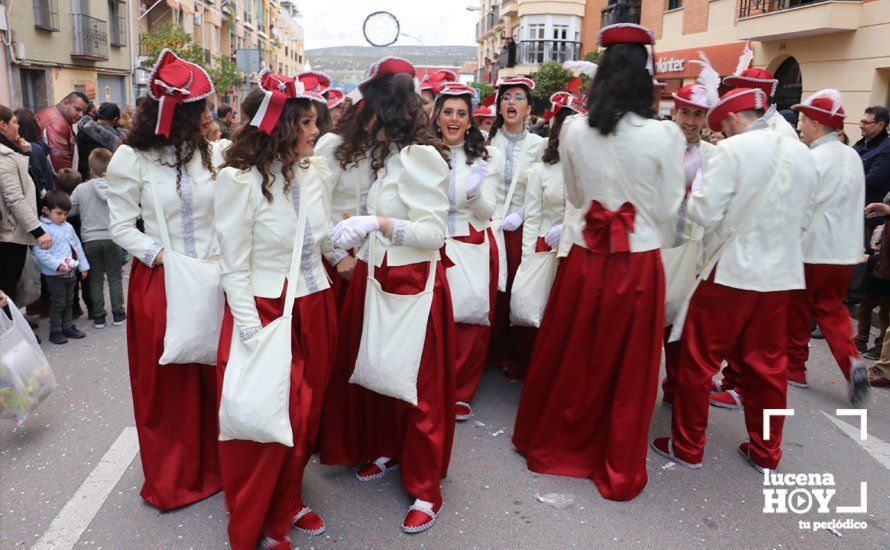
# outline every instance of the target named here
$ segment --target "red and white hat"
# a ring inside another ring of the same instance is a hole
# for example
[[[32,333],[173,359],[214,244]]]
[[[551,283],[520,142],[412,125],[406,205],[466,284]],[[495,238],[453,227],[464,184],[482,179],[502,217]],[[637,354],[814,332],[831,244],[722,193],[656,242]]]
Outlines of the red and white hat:
[[[841,93],[835,89],[825,89],[817,92],[808,97],[803,103],[793,105],[791,109],[804,114],[808,117],[826,126],[834,128],[838,128],[842,127],[846,116],[843,110]]]
[[[523,77],[509,77],[507,78],[498,78],[495,84],[496,94],[495,103],[499,105],[501,94],[507,89],[511,87],[524,87],[530,92],[535,89],[535,83],[531,78]]]
[[[598,35],[598,42],[600,46],[605,48],[617,44],[629,44],[654,45],[655,41],[654,34],[647,28],[641,25],[629,23],[618,23],[601,28]]]
[[[345,93],[341,88],[333,87],[325,91],[324,95],[326,99],[327,106],[329,109],[333,109],[341,105],[345,99]]]
[[[748,110],[759,109],[766,109],[767,97],[764,91],[758,88],[736,88],[725,93],[713,107],[708,111],[707,118],[708,125],[712,131],[717,132],[722,131],[721,122],[731,113],[736,113]]]
[[[586,113],[586,106],[574,95],[566,91],[559,91],[550,96],[551,108],[544,113],[543,118],[549,120],[558,114],[562,108],[566,108],[578,113]]]
[[[496,118],[496,114],[492,105],[488,105],[486,106],[481,106],[474,112],[473,117],[477,122],[483,119],[488,118]]]
[[[357,87],[362,92],[375,80],[384,76],[398,74],[408,74],[412,77],[415,77],[416,73],[415,67],[408,61],[402,58],[392,56],[388,56],[381,59],[370,66],[368,72],[366,79],[359,83]]]
[[[454,71],[447,69],[440,69],[432,73],[427,73],[421,81],[420,86],[421,91],[429,91],[435,94],[438,94],[435,90],[443,84],[449,82],[455,82],[458,80],[458,76]]]
[[[273,73],[268,69],[263,69],[259,74],[257,80],[258,85],[264,91],[265,97],[249,125],[256,126],[262,132],[271,135],[279,120],[287,100],[300,98],[307,99],[321,103],[326,103],[325,98],[319,93],[309,90],[318,89],[319,83],[315,74],[311,73],[298,74],[296,78]]]
[[[298,73],[295,78],[302,79],[305,77],[311,77],[315,80],[316,84],[313,88],[307,88],[307,91],[313,92],[322,95],[331,87],[332,83],[330,76],[325,73],[317,71],[308,71],[306,72]]]
[[[212,95],[215,91],[212,81],[206,71],[198,65],[181,59],[168,49],[163,49],[149,75],[149,83],[148,95],[153,99],[159,102],[158,115],[155,131],[155,135],[162,135],[169,138],[176,107],[181,104],[194,102],[202,100]]]
[[[750,68],[754,55],[747,42],[734,73],[735,74],[726,77],[722,80],[724,85],[736,88],[757,88],[762,90],[768,97],[772,97],[775,93],[778,85],[778,80],[774,78],[772,74],[763,69],[757,68]]]
[[[436,96],[470,96],[472,102],[477,98],[477,91],[473,88],[467,85],[457,82],[444,82],[437,86],[433,91]]]
[[[720,78],[717,72],[713,68],[704,53],[699,51],[701,61],[697,60],[693,60],[690,62],[700,64],[702,68],[696,83],[687,85],[682,87],[672,94],[676,107],[686,106],[696,109],[709,109],[719,101],[719,92]]]

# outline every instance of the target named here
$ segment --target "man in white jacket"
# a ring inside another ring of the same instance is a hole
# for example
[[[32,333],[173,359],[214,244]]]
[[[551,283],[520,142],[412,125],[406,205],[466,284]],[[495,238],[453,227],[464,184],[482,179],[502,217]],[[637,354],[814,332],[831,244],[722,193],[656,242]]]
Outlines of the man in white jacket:
[[[803,237],[803,250],[805,266],[806,290],[793,293],[789,317],[788,384],[799,387],[807,387],[806,365],[810,332],[810,320],[815,317],[838,364],[849,383],[849,398],[856,407],[862,403],[868,390],[867,372],[852,337],[853,329],[849,313],[842,303],[848,291],[854,265],[862,261],[864,232],[861,220],[862,205],[865,201],[865,182],[862,161],[857,153],[837,139],[837,128],[843,127],[844,115],[839,91],[830,89],[817,92],[802,103],[791,108],[800,113],[802,138],[809,147],[818,175],[812,221]]]
[[[750,440],[740,444],[739,450],[756,469],[774,469],[781,458],[782,416],[771,418],[768,438],[763,435],[763,409],[783,409],[786,403],[787,321],[790,291],[804,288],[802,234],[809,222],[816,172],[806,146],[769,129],[763,117],[767,99],[762,90],[741,88],[729,91],[708,113],[708,123],[712,130],[727,134],[705,166],[701,186],[692,192],[688,206],[688,218],[705,228],[705,268],[702,281],[691,298],[686,319],[676,320],[683,328],[671,437],[656,438],[651,444],[655,452],[689,468],[701,468],[704,451],[711,379],[730,352],[743,360],[741,372],[745,395],[745,418]]]

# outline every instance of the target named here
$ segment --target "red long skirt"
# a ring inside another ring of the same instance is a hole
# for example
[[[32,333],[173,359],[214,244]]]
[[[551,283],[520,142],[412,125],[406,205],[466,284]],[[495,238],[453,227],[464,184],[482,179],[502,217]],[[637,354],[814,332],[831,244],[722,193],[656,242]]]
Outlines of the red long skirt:
[[[452,305],[443,263],[437,261],[434,293],[417,382],[418,402],[417,406],[347,383],[355,366],[361,339],[368,270],[366,262],[359,261],[349,286],[339,325],[340,343],[323,414],[320,442],[322,464],[353,465],[387,456],[399,460],[403,487],[411,496],[432,502],[441,502],[440,481],[447,473],[453,440],[455,421],[455,341]],[[388,267],[385,260],[383,265],[375,270],[375,277],[387,293],[416,294],[423,290],[427,282],[429,263]]]
[[[142,466],[145,479],[140,495],[148,503],[162,510],[172,510],[199,501],[221,490],[218,446],[217,374],[214,365],[178,364],[159,365],[166,328],[166,301],[163,265],[150,268],[134,260],[129,283],[127,337],[130,378]]]
[[[334,297],[336,309],[338,313],[341,311],[344,303],[349,282],[343,279],[337,272],[336,266],[331,266],[323,257],[322,262],[327,273],[331,283],[331,287]]]
[[[789,291],[761,292],[738,289],[714,283],[712,274],[710,280],[702,281],[691,300],[681,340],[681,353],[678,367],[672,419],[672,435],[674,452],[685,461],[696,463],[702,461],[706,439],[711,381],[723,360],[732,353],[738,360],[746,426],[749,435],[751,457],[761,466],[775,468],[781,457],[783,417],[774,415],[770,421],[771,439],[763,439],[763,410],[767,408],[785,408],[787,379],[786,367]]]
[[[522,235],[523,227],[521,226],[514,231],[504,231],[504,235],[507,263],[507,292],[497,292],[494,321],[491,334],[491,341],[489,349],[489,361],[505,369],[508,377],[514,379],[523,379],[528,369],[535,340],[538,329],[529,327],[510,326],[510,301],[512,284],[522,258]]]
[[[492,230],[488,229],[490,248],[490,303],[489,326],[455,323],[456,359],[456,400],[471,403],[486,367],[486,356],[490,340],[497,296],[498,270],[498,251]],[[471,227],[469,236],[455,238],[459,241],[474,244],[480,244],[484,242],[484,234]]]
[[[664,277],[659,251],[603,255],[575,245],[560,267],[541,326],[521,398],[512,442],[525,457],[530,471],[592,479],[603,497],[612,500],[631,500],[647,485],[646,463],[648,430],[657,392],[663,327]]]
[[[853,269],[851,265],[805,264],[806,290],[793,292],[790,302],[789,317],[789,333],[788,368],[789,372],[805,372],[809,354],[810,326],[810,319],[815,318],[837,363],[845,377],[849,379],[852,361],[860,356],[853,339],[853,328],[850,315],[843,302],[847,295]]]
[[[290,385],[290,420],[294,437],[293,448],[276,443],[262,443],[240,440],[219,441],[225,497],[230,516],[228,530],[232,549],[254,549],[262,536],[282,541],[289,532],[292,517],[302,508],[301,487],[304,469],[313,451],[319,427],[323,400],[331,373],[336,350],[336,313],[333,290],[328,289],[296,299],[294,307],[292,327],[292,363]],[[221,390],[229,355],[234,324],[233,316],[227,306],[220,337],[218,370]],[[286,286],[279,298],[255,298],[260,319],[264,326],[282,316]]]

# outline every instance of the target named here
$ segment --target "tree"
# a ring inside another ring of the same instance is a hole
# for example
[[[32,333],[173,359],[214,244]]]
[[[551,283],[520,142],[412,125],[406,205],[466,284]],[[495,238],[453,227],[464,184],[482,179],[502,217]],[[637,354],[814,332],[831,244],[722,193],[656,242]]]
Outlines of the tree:
[[[574,76],[572,72],[562,66],[560,62],[556,61],[552,61],[539,65],[538,70],[530,75],[531,79],[535,82],[535,88],[532,92],[532,98],[541,101],[548,101],[551,95],[563,89]]]
[[[480,92],[480,96],[479,98],[480,102],[490,95],[495,91],[494,87],[490,84],[486,82],[471,82],[469,85],[474,88],[478,89]]]
[[[214,58],[214,66],[207,71],[210,76],[219,95],[226,95],[231,87],[237,86],[243,82],[243,74],[231,58],[224,55],[219,55]]]
[[[595,63],[599,63],[600,52],[596,49],[585,54],[582,59],[589,62]]]

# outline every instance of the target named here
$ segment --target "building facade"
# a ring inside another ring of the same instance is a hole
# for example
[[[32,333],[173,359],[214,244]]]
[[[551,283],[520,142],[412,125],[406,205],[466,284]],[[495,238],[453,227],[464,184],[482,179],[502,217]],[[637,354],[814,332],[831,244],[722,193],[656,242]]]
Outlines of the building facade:
[[[113,101],[122,104],[130,104],[132,97],[130,84],[132,38],[128,2],[120,0],[18,0],[13,4],[7,1],[3,7],[6,30],[0,27],[9,45],[3,53],[5,69],[2,80],[7,81],[7,94],[13,107],[21,106],[37,109],[57,102],[72,91],[84,92],[93,102]]]
[[[293,75],[306,70],[304,47],[305,42],[303,29],[300,20],[300,14],[296,2],[292,0],[280,0],[279,26],[273,31],[279,43],[277,64],[274,68],[280,74]]]

